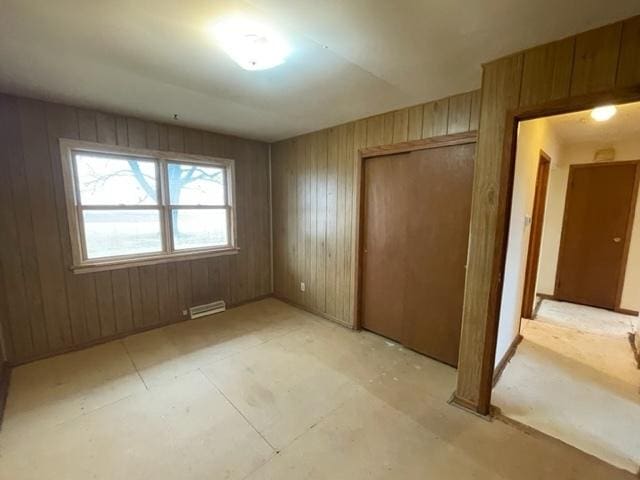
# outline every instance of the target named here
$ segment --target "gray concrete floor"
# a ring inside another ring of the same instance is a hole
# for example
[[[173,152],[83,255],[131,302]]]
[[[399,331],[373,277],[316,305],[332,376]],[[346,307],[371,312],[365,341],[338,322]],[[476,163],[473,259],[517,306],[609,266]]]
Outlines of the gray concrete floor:
[[[484,420],[447,404],[456,382],[455,370],[368,333],[347,330],[270,298],[211,317],[172,325],[86,350],[26,365],[14,370],[3,430],[0,434],[0,478],[13,480],[136,479],[333,479],[555,479],[631,479],[636,478],[563,444],[532,436],[503,423]]]
[[[640,324],[640,317],[627,315],[592,307],[545,299],[541,302],[536,315],[536,321],[569,328],[586,333],[601,335],[627,338],[628,334],[637,331]]]
[[[499,408],[504,416],[543,432],[628,471],[638,472],[640,465],[640,377],[626,333],[628,328],[622,328],[621,323],[636,321],[634,317],[624,319],[620,315],[592,308],[554,302],[551,307],[542,305],[539,318],[525,323],[522,330],[524,339],[511,362],[507,366],[493,393],[492,403]]]

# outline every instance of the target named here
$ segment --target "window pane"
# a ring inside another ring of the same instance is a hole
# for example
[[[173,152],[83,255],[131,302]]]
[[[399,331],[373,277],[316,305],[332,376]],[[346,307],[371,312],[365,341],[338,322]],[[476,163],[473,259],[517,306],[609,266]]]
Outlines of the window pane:
[[[83,216],[88,259],[125,255],[162,252],[160,212],[156,210],[83,210]]]
[[[139,160],[134,158],[110,157],[80,153],[75,155],[81,204],[86,205],[157,205],[156,176],[156,167],[154,161]]]
[[[223,168],[189,164],[184,164],[168,163],[168,179],[170,194],[170,201],[172,205],[225,205],[224,185],[225,177]]]
[[[174,245],[175,250],[209,247],[222,246],[228,245],[227,224],[227,214],[225,209],[174,209],[172,213]]]

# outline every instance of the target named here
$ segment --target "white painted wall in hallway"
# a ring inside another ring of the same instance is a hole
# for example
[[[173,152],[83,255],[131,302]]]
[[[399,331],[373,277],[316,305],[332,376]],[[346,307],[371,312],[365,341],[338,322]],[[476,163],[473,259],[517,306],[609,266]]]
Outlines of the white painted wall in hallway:
[[[530,233],[530,225],[525,222],[525,217],[531,217],[533,208],[537,173],[541,148],[551,157],[553,163],[558,156],[559,145],[545,118],[523,122],[520,125],[518,136],[512,206],[504,283],[501,306],[496,355],[496,364],[500,362],[519,332],[525,273]]]

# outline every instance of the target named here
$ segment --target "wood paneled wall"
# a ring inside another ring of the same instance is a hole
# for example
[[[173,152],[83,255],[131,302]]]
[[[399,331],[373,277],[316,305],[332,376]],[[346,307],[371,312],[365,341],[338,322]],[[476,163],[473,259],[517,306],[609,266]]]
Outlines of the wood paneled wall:
[[[497,325],[497,312],[500,288],[499,272],[502,268],[505,248],[503,243],[507,226],[509,185],[512,174],[512,142],[515,123],[508,120],[515,117],[525,118],[592,106],[613,100],[640,99],[640,16],[506,57],[485,65],[482,86],[481,115],[474,185],[469,251],[457,393],[460,403],[488,414]]]
[[[8,311],[6,301],[2,264],[0,262],[0,426],[2,425],[3,415],[8,393],[11,372],[6,353],[4,327],[4,322],[8,317]],[[2,175],[3,171],[0,171],[0,175]]]
[[[394,111],[279,142],[272,146],[274,291],[277,296],[345,325],[354,326],[355,227],[356,223],[355,187],[358,152],[359,148],[385,145],[449,134],[472,131],[478,128],[480,97],[479,90],[412,107]],[[300,290],[300,282],[305,282],[305,293]]]
[[[136,331],[183,320],[182,309],[221,298],[233,305],[271,293],[270,247],[269,162],[267,144],[201,131],[22,98],[0,95],[0,258],[2,290],[0,305],[5,305],[6,314],[1,317],[9,360],[15,363],[52,354]],[[75,274],[70,271],[71,255],[58,143],[60,137],[142,148],[226,157],[236,159],[236,190],[239,254],[235,255],[94,273]]]

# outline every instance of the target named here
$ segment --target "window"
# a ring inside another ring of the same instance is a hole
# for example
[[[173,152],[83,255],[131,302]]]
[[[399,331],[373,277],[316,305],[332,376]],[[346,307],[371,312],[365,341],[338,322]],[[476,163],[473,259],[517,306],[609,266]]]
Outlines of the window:
[[[167,261],[188,256],[207,256],[237,252],[234,230],[233,186],[234,160],[134,149],[61,139],[61,151],[70,231],[75,269],[93,270]]]

